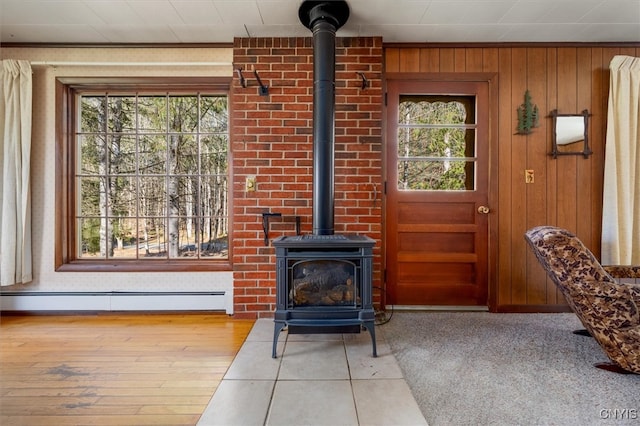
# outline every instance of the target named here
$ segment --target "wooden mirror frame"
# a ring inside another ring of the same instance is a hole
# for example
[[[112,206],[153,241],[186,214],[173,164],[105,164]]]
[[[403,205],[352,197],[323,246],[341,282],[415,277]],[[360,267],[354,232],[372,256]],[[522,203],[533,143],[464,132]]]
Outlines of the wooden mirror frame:
[[[550,112],[553,119],[552,134],[552,155],[554,159],[561,155],[583,155],[586,159],[592,153],[588,143],[588,119],[589,115],[588,110],[584,109],[581,114],[559,114],[557,110]],[[569,127],[569,133],[566,132]]]

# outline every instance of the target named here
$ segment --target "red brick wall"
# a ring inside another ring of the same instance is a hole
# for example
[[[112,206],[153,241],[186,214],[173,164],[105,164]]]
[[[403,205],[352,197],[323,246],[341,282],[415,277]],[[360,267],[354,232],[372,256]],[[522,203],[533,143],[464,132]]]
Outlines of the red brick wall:
[[[303,38],[243,38],[234,40],[234,68],[241,68],[248,87],[243,88],[236,74],[231,95],[232,126],[233,218],[234,307],[236,317],[245,318],[271,317],[275,309],[275,249],[265,245],[262,224],[262,211],[280,212],[283,217],[270,219],[269,241],[280,235],[295,235],[295,215],[301,218],[301,233],[312,233],[312,164],[313,57],[312,40],[311,36]],[[382,218],[382,38],[343,38],[337,37],[336,43],[335,208],[334,226],[336,233],[363,233],[377,241],[374,256],[374,286],[380,286]],[[259,96],[254,70],[269,89],[269,96]],[[254,176],[256,180],[256,191],[245,191],[246,178]],[[364,74],[370,86],[363,90],[359,72]]]

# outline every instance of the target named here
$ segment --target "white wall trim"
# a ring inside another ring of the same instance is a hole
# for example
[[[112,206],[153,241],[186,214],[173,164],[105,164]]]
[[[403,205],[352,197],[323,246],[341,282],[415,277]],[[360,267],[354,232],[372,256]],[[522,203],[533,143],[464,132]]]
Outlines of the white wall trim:
[[[233,314],[233,293],[226,291],[218,291],[214,292],[0,292],[0,311],[112,311],[223,311],[230,315]]]

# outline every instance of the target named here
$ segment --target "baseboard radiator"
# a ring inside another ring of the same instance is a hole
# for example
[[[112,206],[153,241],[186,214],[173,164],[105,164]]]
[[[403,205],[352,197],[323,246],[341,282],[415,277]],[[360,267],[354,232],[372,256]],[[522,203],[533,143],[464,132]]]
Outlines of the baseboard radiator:
[[[233,314],[233,293],[228,291],[214,291],[210,292],[0,292],[0,311],[18,311],[23,312],[46,311],[74,312],[113,311],[223,311],[227,314]]]

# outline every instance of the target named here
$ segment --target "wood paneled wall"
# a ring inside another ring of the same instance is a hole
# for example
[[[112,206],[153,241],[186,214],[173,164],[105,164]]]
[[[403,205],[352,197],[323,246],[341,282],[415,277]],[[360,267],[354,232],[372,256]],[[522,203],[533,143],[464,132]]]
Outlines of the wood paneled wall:
[[[640,56],[640,45],[624,46],[498,46],[494,47],[402,46],[386,46],[385,51],[385,73],[494,72],[498,74],[499,96],[491,102],[498,102],[497,134],[492,135],[491,147],[498,150],[498,169],[492,171],[492,178],[498,180],[498,206],[491,206],[498,216],[498,255],[492,266],[495,271],[490,289],[493,308],[500,311],[566,311],[566,304],[526,246],[523,235],[526,230],[536,225],[549,224],[564,227],[576,233],[598,257],[600,252],[603,176],[610,61],[616,55]],[[579,113],[586,108],[590,111],[589,142],[594,154],[587,159],[581,156],[566,156],[555,159],[548,155],[551,150],[552,119],[546,116],[555,108],[561,113]],[[523,101],[527,89],[541,113],[540,126],[527,136],[516,134],[517,108]],[[528,169],[534,170],[535,182],[526,185],[524,173]]]

